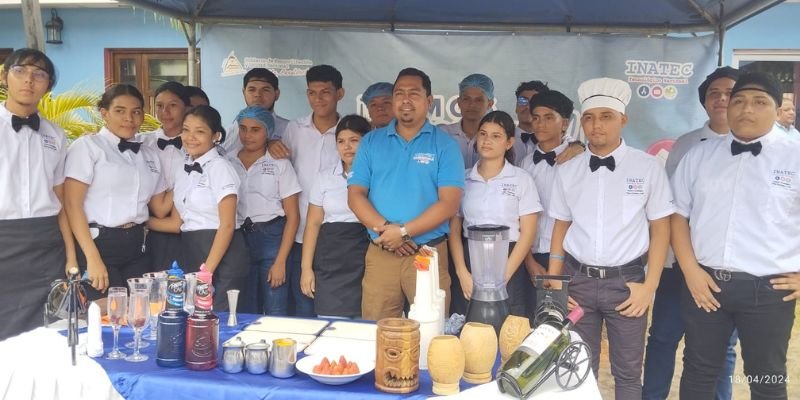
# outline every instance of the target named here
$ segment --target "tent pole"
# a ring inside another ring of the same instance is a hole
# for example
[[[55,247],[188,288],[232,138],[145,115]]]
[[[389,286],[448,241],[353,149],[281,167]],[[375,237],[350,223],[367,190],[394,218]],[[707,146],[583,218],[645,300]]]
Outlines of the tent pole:
[[[718,45],[719,43],[718,51],[718,55],[717,66],[721,68],[723,61],[723,54],[724,40],[726,28],[724,24],[724,0],[719,0],[720,8],[718,22],[717,30],[718,34]]]
[[[192,22],[182,22],[187,39],[188,44],[187,65],[187,80],[189,85],[198,87],[196,74],[197,64],[196,53],[197,55],[197,45],[196,24]]]
[[[42,21],[40,5],[38,0],[22,0],[21,5],[26,42],[26,46],[44,52],[43,24]]]

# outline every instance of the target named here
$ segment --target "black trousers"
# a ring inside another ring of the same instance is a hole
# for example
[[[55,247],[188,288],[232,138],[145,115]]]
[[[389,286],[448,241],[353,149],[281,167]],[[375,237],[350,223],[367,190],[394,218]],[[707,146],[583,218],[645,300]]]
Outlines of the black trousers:
[[[242,230],[235,230],[233,237],[226,252],[213,275],[212,284],[214,289],[213,300],[213,310],[218,311],[228,311],[227,291],[233,289],[243,291],[246,287],[246,282],[249,272],[250,261]],[[197,230],[199,231],[182,232],[181,239],[181,265],[185,272],[197,272],[207,258],[216,235],[217,230]]]
[[[138,225],[128,229],[108,228],[99,228],[99,235],[93,240],[107,269],[109,283],[109,287],[128,287],[126,279],[140,277],[145,273],[150,271],[149,261],[143,251],[143,246],[145,238],[143,225]],[[87,284],[83,286],[87,289],[87,296],[89,300],[96,300],[107,295],[98,291]],[[77,245],[77,256],[79,267],[82,273],[88,268],[84,252]]]
[[[795,301],[785,302],[781,299],[791,292],[773,290],[768,279],[722,281],[715,278],[722,292],[713,294],[722,306],[717,311],[709,313],[697,307],[687,287],[684,284],[681,301],[681,312],[686,328],[685,339],[684,366],[680,388],[680,398],[690,400],[714,399],[717,380],[724,365],[729,339],[734,329],[738,330],[745,375],[733,374],[733,384],[749,384],[752,399],[787,399],[786,382],[788,378],[786,368],[788,344],[794,320]]]

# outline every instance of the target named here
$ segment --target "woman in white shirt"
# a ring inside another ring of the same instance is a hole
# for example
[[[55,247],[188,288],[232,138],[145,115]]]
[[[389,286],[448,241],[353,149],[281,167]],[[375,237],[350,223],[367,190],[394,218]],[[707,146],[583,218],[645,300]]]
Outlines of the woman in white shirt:
[[[241,181],[237,212],[237,223],[241,225],[251,260],[247,290],[243,293],[242,312],[272,315],[288,315],[289,286],[287,280],[286,262],[292,247],[299,223],[298,195],[301,190],[294,169],[287,159],[276,160],[267,153],[267,141],[275,127],[273,113],[260,106],[250,106],[240,111],[236,119],[242,149],[229,158]]]
[[[509,227],[510,253],[505,269],[510,314],[529,318],[534,306],[527,294],[534,290],[526,268],[520,268],[535,238],[538,214],[543,210],[531,176],[524,170],[513,165],[513,149],[515,126],[512,118],[504,111],[494,111],[487,114],[480,122],[476,145],[480,158],[477,164],[465,172],[465,189],[459,214],[451,219],[449,240],[450,250],[465,298],[470,299],[473,287],[473,281],[468,268],[470,258],[462,240],[462,227],[490,224]]]
[[[150,269],[144,252],[145,224],[151,211],[155,216],[162,216],[169,212],[171,200],[166,194],[166,186],[161,175],[161,164],[155,151],[134,140],[144,117],[144,100],[139,90],[132,86],[121,84],[110,87],[103,95],[97,105],[106,125],[96,134],[82,136],[69,147],[65,169],[65,208],[72,231],[79,245],[78,264],[88,272],[88,277],[94,291],[90,290],[89,298],[97,298],[110,286],[125,286],[128,278],[139,277]]]
[[[357,115],[348,115],[341,119],[336,128],[335,134],[337,150],[341,161],[332,168],[323,171],[309,195],[309,205],[303,243],[301,289],[305,295],[314,298],[315,312],[319,315],[352,318],[359,318],[361,314],[361,284],[365,268],[364,261],[369,244],[368,236],[366,230],[349,208],[347,202],[347,180],[351,172],[352,164],[361,139],[372,128],[367,120]]]
[[[183,147],[189,158],[183,169],[176,172],[174,194],[175,211],[167,219],[151,218],[148,225],[152,230],[164,232],[181,232],[181,266],[187,271],[198,271],[202,263],[213,274],[214,298],[213,306],[216,311],[228,311],[227,290],[244,290],[248,273],[249,258],[242,233],[236,230],[236,218],[237,200],[240,181],[231,163],[221,156],[215,146],[226,138],[219,113],[211,106],[198,106],[189,110],[184,116],[181,135]]]
[[[140,134],[143,144],[151,148],[157,153],[161,163],[162,174],[168,190],[173,190],[177,171],[182,171],[187,156],[182,147],[181,133],[184,113],[190,105],[190,99],[186,88],[178,82],[170,81],[159,86],[154,93],[155,101],[155,116],[161,124],[160,128],[154,131]],[[180,234],[152,231],[147,234],[146,245],[146,251],[148,255],[151,270],[156,271],[168,269],[172,262],[180,259]]]
[[[0,325],[0,340],[40,326],[42,306],[47,298],[50,282],[63,276],[66,261],[67,268],[76,266],[74,244],[62,207],[64,175],[63,171],[67,148],[67,140],[61,129],[38,114],[38,103],[57,81],[53,62],[39,50],[24,48],[15,51],[7,58],[0,74],[0,85],[6,89],[7,99],[0,106],[0,181],[3,193],[0,197],[0,310],[4,322]]]

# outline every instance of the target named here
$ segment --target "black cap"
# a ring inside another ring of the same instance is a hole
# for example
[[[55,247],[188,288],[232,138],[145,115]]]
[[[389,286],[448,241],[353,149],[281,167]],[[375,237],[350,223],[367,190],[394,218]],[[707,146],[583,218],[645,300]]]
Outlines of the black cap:
[[[743,90],[756,90],[764,92],[774,99],[776,104],[776,108],[781,106],[782,100],[782,92],[778,83],[771,75],[763,72],[750,72],[741,75],[732,89],[731,96]]]
[[[724,67],[720,67],[707,76],[703,83],[699,86],[698,90],[699,98],[701,105],[705,106],[706,93],[710,85],[716,80],[722,78],[729,78],[737,82],[740,75],[739,70],[728,66]]]

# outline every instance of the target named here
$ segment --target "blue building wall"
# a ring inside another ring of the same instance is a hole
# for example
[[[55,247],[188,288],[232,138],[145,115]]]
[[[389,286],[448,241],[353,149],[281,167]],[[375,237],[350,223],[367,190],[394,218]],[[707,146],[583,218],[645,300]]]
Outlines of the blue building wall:
[[[725,65],[730,65],[734,49],[800,49],[800,3],[793,2],[780,4],[739,24],[728,31],[724,40],[723,55]]]
[[[188,46],[184,34],[172,28],[165,18],[158,19],[151,13],[140,9],[122,8],[104,8],[96,9],[85,8],[81,9],[58,9],[58,13],[64,22],[64,29],[62,33],[63,45],[46,44],[46,52],[55,63],[59,77],[54,92],[62,92],[77,86],[102,91],[104,87],[104,48],[182,48]],[[0,9],[0,47],[17,49],[25,46],[21,11],[17,9]],[[49,21],[51,13],[51,9],[42,9],[43,22]]]

